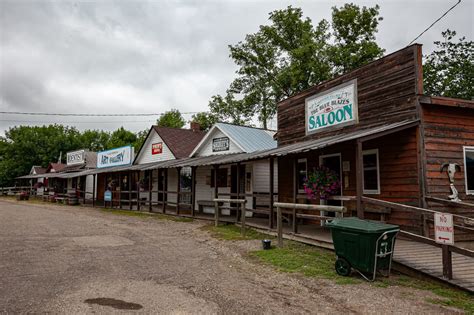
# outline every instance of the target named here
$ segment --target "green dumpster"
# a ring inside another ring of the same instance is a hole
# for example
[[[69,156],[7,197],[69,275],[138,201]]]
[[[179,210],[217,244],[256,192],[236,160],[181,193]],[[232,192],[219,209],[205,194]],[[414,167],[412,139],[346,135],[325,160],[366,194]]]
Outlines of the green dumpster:
[[[388,270],[387,276],[390,272],[392,256],[396,237],[400,229],[397,225],[386,224],[375,221],[363,220],[353,217],[334,219],[326,225],[331,228],[334,246],[337,257],[335,265],[336,272],[344,277],[350,275],[352,268],[361,274],[366,280],[371,281],[375,279],[376,272],[382,270]],[[366,276],[366,274],[371,274],[371,276]]]

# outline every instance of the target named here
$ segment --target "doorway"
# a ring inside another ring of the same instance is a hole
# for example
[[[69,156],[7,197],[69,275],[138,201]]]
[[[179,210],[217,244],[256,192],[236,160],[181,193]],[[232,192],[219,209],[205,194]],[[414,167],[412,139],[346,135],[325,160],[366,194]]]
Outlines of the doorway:
[[[341,153],[335,153],[337,154],[321,155],[319,158],[319,166],[324,166],[331,170],[335,172],[340,182],[342,178],[342,170]],[[338,200],[320,200],[320,205],[343,206],[342,201]],[[329,212],[321,211],[321,216],[326,216],[335,217],[335,212]],[[335,195],[342,196],[342,183],[339,189]],[[321,221],[322,225],[324,225],[324,221]]]

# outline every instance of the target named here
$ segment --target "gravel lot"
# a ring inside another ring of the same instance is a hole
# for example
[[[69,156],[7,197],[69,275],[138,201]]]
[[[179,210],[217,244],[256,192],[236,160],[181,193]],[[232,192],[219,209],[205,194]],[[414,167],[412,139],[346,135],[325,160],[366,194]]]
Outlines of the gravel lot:
[[[176,314],[227,314],[352,313],[450,313],[454,310],[430,304],[424,300],[435,296],[428,292],[396,287],[379,288],[365,284],[351,285],[337,285],[330,281],[305,278],[301,276],[276,272],[272,268],[255,263],[245,257],[246,251],[259,248],[259,241],[226,242],[214,239],[199,228],[206,222],[182,222],[116,215],[90,208],[24,203],[0,199],[0,313],[102,313],[129,312]]]

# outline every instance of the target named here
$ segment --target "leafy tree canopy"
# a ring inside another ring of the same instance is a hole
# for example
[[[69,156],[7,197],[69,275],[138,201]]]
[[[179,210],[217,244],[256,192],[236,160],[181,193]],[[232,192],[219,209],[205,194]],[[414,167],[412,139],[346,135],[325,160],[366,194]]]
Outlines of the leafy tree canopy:
[[[200,129],[204,131],[208,131],[217,121],[218,123],[218,117],[215,115],[211,113],[205,112],[200,112],[198,113],[193,115],[192,117],[192,121],[197,123],[200,125]]]
[[[474,46],[473,41],[466,41],[464,36],[455,41],[456,32],[448,29],[442,33],[443,41],[438,41],[434,42],[437,48],[430,54],[425,57],[425,62],[423,67],[424,85],[424,93],[430,95],[460,98],[471,100],[474,99]]]
[[[157,125],[161,127],[180,128],[184,126],[186,122],[180,112],[176,109],[172,109],[172,110],[166,112],[162,115],[160,117],[157,121]]]
[[[239,68],[236,72],[237,78],[231,83],[224,96],[214,95],[209,102],[209,109],[221,119],[238,124],[249,124],[255,116],[266,129],[268,120],[275,116],[277,103],[281,100],[341,73],[349,71],[382,56],[383,50],[374,41],[380,19],[378,6],[370,8],[349,4],[339,7],[332,7],[332,24],[323,19],[315,25],[309,18],[304,18],[302,9],[289,6],[285,9],[273,11],[269,15],[270,24],[260,26],[259,31],[253,34],[248,34],[242,42],[229,46],[230,56]]]

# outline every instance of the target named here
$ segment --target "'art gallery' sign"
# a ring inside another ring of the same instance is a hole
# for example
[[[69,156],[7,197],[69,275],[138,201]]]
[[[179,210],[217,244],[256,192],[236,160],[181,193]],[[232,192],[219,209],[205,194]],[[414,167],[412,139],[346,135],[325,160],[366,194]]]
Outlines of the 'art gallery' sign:
[[[133,150],[131,146],[126,146],[109,150],[100,152],[97,155],[97,167],[100,168],[125,165],[131,165],[133,158]]]
[[[357,87],[357,80],[353,80],[349,82],[336,87],[313,96],[306,99],[305,104],[306,108],[306,134],[317,132],[329,127],[341,127],[347,125],[358,123]]]

